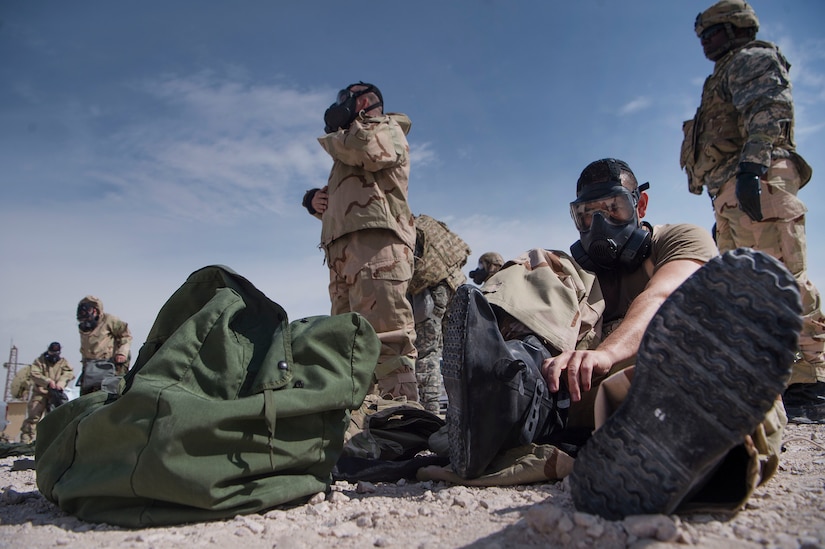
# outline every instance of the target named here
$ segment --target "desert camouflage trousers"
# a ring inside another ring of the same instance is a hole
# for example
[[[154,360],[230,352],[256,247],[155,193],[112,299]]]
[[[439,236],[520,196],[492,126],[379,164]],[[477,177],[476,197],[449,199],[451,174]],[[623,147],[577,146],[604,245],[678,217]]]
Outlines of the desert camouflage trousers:
[[[782,262],[794,276],[799,284],[803,310],[803,326],[799,340],[800,359],[794,365],[790,384],[825,381],[825,359],[822,354],[825,349],[825,318],[822,313],[820,293],[807,276],[807,259],[805,225],[806,207],[797,196],[800,180],[795,164],[789,159],[775,159],[761,185],[761,201],[763,221],[755,222],[739,209],[735,193],[735,178],[724,183],[714,200],[718,249],[722,253],[740,247],[749,247],[768,253]]]
[[[21,431],[20,442],[27,443],[34,441],[36,437],[36,428],[38,423],[44,414],[47,408],[47,401],[48,397],[45,395],[33,395],[29,401],[27,407],[27,415],[21,426]]]
[[[413,262],[413,252],[394,232],[384,229],[367,229],[348,234],[332,242],[326,249],[326,260],[330,270],[329,291],[332,315],[353,312],[360,313],[374,328],[381,343],[381,349],[375,372],[376,390],[382,397],[394,398],[404,396],[409,401],[418,402],[418,396],[415,363],[417,355],[415,345],[415,330],[412,308],[406,296],[407,287],[412,276]]]
[[[443,282],[435,286],[423,290],[421,294],[429,294],[429,299],[418,299],[419,293],[414,300],[416,324],[415,325],[418,358],[416,362],[416,373],[419,395],[419,401],[428,412],[439,413],[439,397],[441,393],[442,382],[440,364],[443,346],[442,320],[449,302],[454,292],[447,283]],[[418,311],[420,302],[424,310]]]

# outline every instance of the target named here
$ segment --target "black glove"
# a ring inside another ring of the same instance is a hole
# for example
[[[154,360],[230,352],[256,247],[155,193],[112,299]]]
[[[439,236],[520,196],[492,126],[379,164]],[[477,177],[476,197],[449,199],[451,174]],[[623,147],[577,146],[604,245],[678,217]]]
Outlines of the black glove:
[[[312,201],[314,197],[316,192],[321,189],[316,188],[312,188],[314,189],[307,190],[302,200],[302,204],[308,211],[311,215],[315,215],[317,212],[312,206]]]
[[[739,204],[739,208],[749,216],[752,220],[757,222],[763,220],[760,195],[761,195],[760,180],[761,176],[768,170],[760,164],[745,162],[739,164],[739,171],[736,177],[736,184],[735,193]]]

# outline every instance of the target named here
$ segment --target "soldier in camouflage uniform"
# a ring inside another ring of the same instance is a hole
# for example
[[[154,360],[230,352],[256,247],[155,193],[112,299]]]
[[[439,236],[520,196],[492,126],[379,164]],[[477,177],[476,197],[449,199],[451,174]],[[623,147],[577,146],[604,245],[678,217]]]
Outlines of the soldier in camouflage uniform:
[[[418,393],[415,372],[416,349],[413,311],[407,297],[407,288],[413,272],[413,256],[416,236],[414,220],[407,201],[409,170],[409,148],[406,138],[412,124],[406,114],[384,113],[382,93],[374,85],[358,82],[339,91],[338,99],[324,114],[326,134],[317,140],[334,161],[326,187],[308,190],[302,203],[309,213],[322,220],[321,243],[330,272],[331,315],[358,311],[375,329],[382,344],[375,375],[378,393],[382,396],[406,397],[408,401],[418,402]]]
[[[794,113],[789,76],[790,64],[775,44],[755,39],[759,24],[755,11],[743,0],[721,0],[696,17],[695,28],[706,57],[715,63],[713,73],[705,80],[701,104],[694,118],[685,122],[680,165],[687,171],[689,191],[699,195],[706,187],[714,206],[717,244],[721,252],[741,247],[749,247],[766,252],[783,262],[797,280],[802,294],[804,322],[799,341],[800,351],[785,398],[785,406],[791,421],[825,423],[825,319],[822,314],[820,295],[806,273],[805,206],[796,194],[811,179],[812,169],[796,151],[793,135]]]
[[[76,377],[74,371],[65,358],[60,357],[61,347],[58,342],[52,342],[46,351],[42,354],[32,363],[30,376],[33,386],[32,394],[27,407],[27,415],[21,427],[21,442],[29,443],[34,441],[36,434],[36,426],[47,408],[50,389],[64,390],[68,383]]]
[[[127,323],[115,316],[104,312],[102,300],[89,294],[79,302],[77,310],[77,318],[80,337],[80,353],[82,358],[83,370],[80,382],[82,395],[97,391],[99,387],[85,387],[82,380],[87,370],[87,364],[91,368],[93,363],[100,361],[110,362],[114,364],[113,374],[121,376],[128,372],[130,359],[130,347],[132,339]]]
[[[461,271],[471,251],[467,244],[443,223],[429,216],[421,214],[415,218],[417,236],[416,241],[414,274],[408,289],[414,310],[417,354],[416,372],[420,402],[428,412],[438,413],[440,408],[439,401],[442,386],[440,366],[443,345],[442,320],[447,307],[457,287],[466,282],[466,277]]]
[[[486,252],[479,257],[477,268],[469,273],[471,278],[476,285],[481,285],[500,269],[504,263],[503,258],[498,252]]]

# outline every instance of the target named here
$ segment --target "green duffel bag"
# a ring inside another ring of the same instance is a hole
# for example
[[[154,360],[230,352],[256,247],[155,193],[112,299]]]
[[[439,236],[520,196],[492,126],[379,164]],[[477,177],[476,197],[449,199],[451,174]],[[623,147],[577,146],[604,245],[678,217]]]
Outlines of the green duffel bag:
[[[329,487],[332,469],[341,453],[350,411],[359,408],[369,388],[381,345],[371,325],[358,314],[309,317],[289,323],[285,311],[242,277],[224,267],[214,266],[195,271],[161,309],[135,364],[120,385],[119,396],[96,391],[57,408],[39,423],[36,442],[37,485],[42,494],[66,512],[88,521],[135,527],[176,524],[225,518],[264,510],[287,502],[298,502]]]

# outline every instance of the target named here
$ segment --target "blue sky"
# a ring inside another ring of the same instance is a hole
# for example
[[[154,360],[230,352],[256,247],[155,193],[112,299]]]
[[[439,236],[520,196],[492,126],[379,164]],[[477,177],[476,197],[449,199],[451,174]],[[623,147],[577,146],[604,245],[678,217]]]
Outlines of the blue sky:
[[[710,229],[713,219],[709,198],[690,194],[678,163],[682,121],[694,116],[704,79],[712,70],[693,32],[693,18],[711,2],[646,0],[565,2],[482,0],[352,3],[321,1],[287,2],[148,1],[141,2],[4,0],[0,5],[0,253],[0,354],[4,362],[13,342],[23,363],[33,360],[53,340],[61,341],[70,363],[79,366],[75,305],[86,293],[100,296],[108,310],[131,324],[135,357],[160,307],[192,271],[209,264],[227,264],[284,307],[291,318],[328,313],[327,274],[318,245],[321,224],[299,206],[304,190],[325,184],[331,161],[318,144],[323,114],[340,87],[360,79],[380,86],[387,110],[404,112],[412,118],[410,201],[414,213],[425,213],[447,222],[473,249],[466,273],[483,252],[495,250],[510,258],[534,246],[566,250],[577,237],[567,210],[579,172],[592,160],[613,155],[629,162],[641,181],[651,181],[648,222],[692,222]],[[814,179],[800,194],[808,207],[809,268],[813,282],[824,289],[825,169],[825,5],[820,0],[752,1],[761,22],[760,38],[777,42],[793,65],[797,148],[814,168]]]

